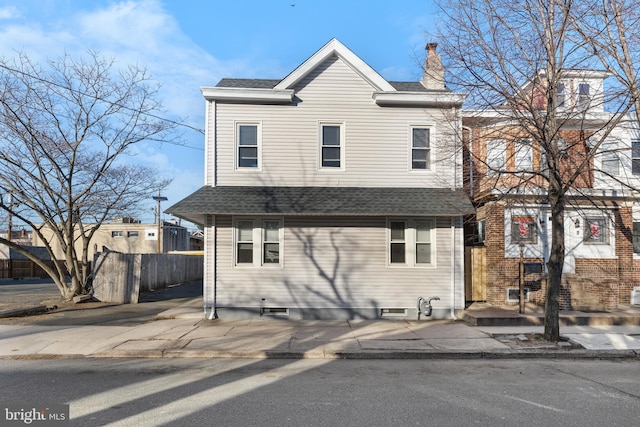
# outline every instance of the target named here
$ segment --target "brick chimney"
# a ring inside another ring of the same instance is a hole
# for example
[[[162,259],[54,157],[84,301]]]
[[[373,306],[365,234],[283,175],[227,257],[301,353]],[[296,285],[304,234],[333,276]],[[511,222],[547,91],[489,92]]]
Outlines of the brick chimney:
[[[427,43],[426,47],[427,53],[427,57],[425,63],[424,74],[421,80],[421,84],[428,90],[445,90],[444,69],[442,64],[440,55],[436,53],[437,43]]]

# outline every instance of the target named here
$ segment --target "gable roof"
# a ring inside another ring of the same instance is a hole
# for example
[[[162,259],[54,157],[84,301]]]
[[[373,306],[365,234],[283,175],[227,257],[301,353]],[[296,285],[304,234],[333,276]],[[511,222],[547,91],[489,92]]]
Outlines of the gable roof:
[[[279,80],[271,79],[248,79],[224,78],[214,87],[201,87],[201,91],[207,100],[228,103],[271,104],[291,104],[294,99],[296,85],[317,67],[330,58],[337,57],[353,70],[358,75],[371,86],[373,99],[379,106],[438,107],[448,108],[452,106],[460,107],[467,95],[454,93],[447,89],[443,90],[429,90],[420,82],[390,82],[386,80],[364,61],[335,38],[333,38],[283,79]]]
[[[233,186],[218,187],[205,186],[169,208],[165,212],[203,225],[205,215],[257,215],[332,216],[437,216],[456,217],[473,213],[473,207],[464,191],[445,188],[384,188],[338,187],[267,187]]]
[[[331,57],[336,56],[344,62],[355,72],[371,85],[377,91],[395,91],[394,87],[372,68],[345,46],[335,38],[333,38],[280,82],[274,88],[278,90],[292,89],[295,85],[317,67]]]

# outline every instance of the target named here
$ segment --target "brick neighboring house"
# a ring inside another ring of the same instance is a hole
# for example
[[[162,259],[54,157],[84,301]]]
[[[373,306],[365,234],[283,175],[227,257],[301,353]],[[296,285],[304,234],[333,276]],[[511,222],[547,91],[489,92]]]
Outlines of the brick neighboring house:
[[[449,91],[444,85],[444,70],[432,44],[422,82],[389,82],[334,38],[282,80],[223,79],[214,87],[201,88],[206,102],[205,186],[167,210],[171,214],[205,226],[204,306],[207,317],[280,315],[292,318],[341,318],[418,317],[417,299],[437,296],[431,318],[451,317],[464,307],[462,217],[474,211],[462,188],[462,178],[458,112],[466,96]]]
[[[495,305],[518,304],[518,265],[521,255],[525,262],[542,264],[542,273],[528,273],[525,278],[529,301],[544,306],[546,281],[544,277],[551,241],[550,213],[544,189],[544,156],[542,150],[525,137],[520,128],[499,111],[463,111],[463,123],[466,129],[465,146],[468,161],[465,165],[466,188],[476,208],[475,216],[470,217],[466,228],[467,260],[467,300],[483,300]],[[628,116],[613,130],[583,173],[578,177],[570,194],[564,220],[566,249],[560,300],[560,309],[580,309],[595,310],[614,309],[620,304],[629,304],[633,286],[640,286],[640,206],[637,192],[629,187],[640,188],[640,140],[635,121]],[[558,101],[559,109],[583,108],[588,120],[567,121],[559,132],[559,147],[563,152],[560,168],[564,173],[571,173],[584,158],[598,125],[613,117],[602,108],[603,86],[607,73],[590,70],[572,70],[565,73]],[[518,174],[519,170],[537,171],[540,175]]]

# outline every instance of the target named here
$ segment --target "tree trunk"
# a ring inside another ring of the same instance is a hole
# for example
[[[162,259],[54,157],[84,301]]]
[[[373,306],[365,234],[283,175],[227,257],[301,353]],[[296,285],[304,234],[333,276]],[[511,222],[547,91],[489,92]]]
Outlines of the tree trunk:
[[[560,337],[559,324],[559,299],[564,261],[565,253],[565,242],[564,223],[565,201],[564,194],[556,191],[550,191],[550,200],[552,232],[552,239],[549,258],[547,265],[547,283],[545,307],[544,328],[544,338],[549,341],[559,341]]]

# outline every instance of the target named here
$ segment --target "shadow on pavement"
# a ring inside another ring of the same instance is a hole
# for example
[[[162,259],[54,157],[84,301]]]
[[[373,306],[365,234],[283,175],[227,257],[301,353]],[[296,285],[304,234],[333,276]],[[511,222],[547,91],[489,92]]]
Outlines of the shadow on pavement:
[[[140,295],[138,304],[123,304],[89,301],[77,304],[63,301],[59,295],[53,296],[52,292],[58,292],[54,284],[50,283],[51,288],[46,286],[38,288],[38,292],[29,289],[30,285],[26,284],[21,284],[9,287],[5,286],[0,287],[2,298],[2,309],[7,310],[43,304],[50,308],[47,312],[38,314],[0,319],[0,324],[44,325],[54,326],[75,325],[112,325],[131,326],[155,320],[157,314],[185,303],[190,300],[202,297],[202,280],[188,283],[153,292],[147,292]],[[23,297],[28,293],[28,298]]]

